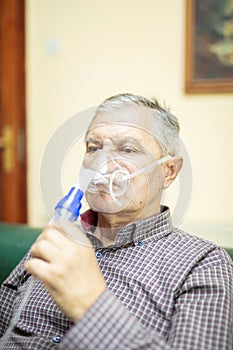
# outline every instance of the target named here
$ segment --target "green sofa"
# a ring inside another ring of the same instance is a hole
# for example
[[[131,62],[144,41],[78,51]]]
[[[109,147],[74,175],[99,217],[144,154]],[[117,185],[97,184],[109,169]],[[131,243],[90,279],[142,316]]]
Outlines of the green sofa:
[[[28,225],[18,224],[10,224],[0,223],[0,285],[25,254],[42,230],[43,229],[29,227]]]
[[[42,230],[41,228],[33,228],[26,225],[15,224],[10,224],[0,223],[0,285],[8,275],[21,259],[30,247]],[[233,248],[225,248],[232,260],[233,260]]]

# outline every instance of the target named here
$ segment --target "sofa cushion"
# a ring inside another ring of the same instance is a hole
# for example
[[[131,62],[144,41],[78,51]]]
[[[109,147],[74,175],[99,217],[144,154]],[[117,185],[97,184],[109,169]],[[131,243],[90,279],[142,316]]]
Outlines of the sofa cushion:
[[[28,225],[0,223],[0,285],[4,280],[23,257],[37,237],[42,230],[41,228],[33,228],[28,226]]]

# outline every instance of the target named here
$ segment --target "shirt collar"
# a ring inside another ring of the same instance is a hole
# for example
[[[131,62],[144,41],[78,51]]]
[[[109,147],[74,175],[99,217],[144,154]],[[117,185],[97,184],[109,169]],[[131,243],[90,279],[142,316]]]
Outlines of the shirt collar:
[[[131,223],[130,223],[125,226],[118,232],[114,246],[114,247],[118,247],[126,245],[131,243],[138,244],[138,242],[156,240],[156,241],[169,234],[172,230],[172,222],[169,208],[165,206],[161,206],[161,212],[152,217]],[[86,233],[90,233],[94,240],[95,245],[101,246],[101,242],[95,237],[94,239],[93,234],[97,224],[98,217],[98,213],[90,209],[81,215],[81,220],[82,226]],[[98,240],[99,244],[95,241]]]

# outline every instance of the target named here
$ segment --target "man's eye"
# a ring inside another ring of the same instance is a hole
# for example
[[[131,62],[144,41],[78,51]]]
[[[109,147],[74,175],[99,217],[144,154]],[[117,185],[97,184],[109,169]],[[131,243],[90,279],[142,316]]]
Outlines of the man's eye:
[[[128,147],[123,147],[121,150],[121,151],[129,154],[130,153],[135,153],[136,151],[136,149],[132,147],[126,146]]]
[[[86,151],[88,152],[86,153],[92,153],[96,152],[101,148],[98,146],[88,146]]]

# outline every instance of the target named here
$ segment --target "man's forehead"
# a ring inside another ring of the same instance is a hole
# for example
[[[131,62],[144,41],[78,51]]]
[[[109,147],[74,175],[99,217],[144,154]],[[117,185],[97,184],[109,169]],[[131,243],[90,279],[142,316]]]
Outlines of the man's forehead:
[[[98,113],[93,120],[90,127],[94,127],[108,125],[119,125],[137,128],[141,128],[147,131],[152,131],[153,119],[154,117],[152,111],[146,109],[139,106],[131,106],[129,107],[121,108],[107,111]]]
[[[134,144],[144,144],[144,140],[153,138],[155,141],[155,138],[151,136],[146,132],[140,130],[142,129],[131,127],[130,126],[126,129],[121,129],[121,127],[108,126],[104,125],[102,129],[100,125],[100,127],[97,127],[93,129],[88,133],[86,138],[86,142],[102,143],[103,142],[106,144],[113,142],[115,144],[120,144],[128,142]]]
[[[151,140],[156,140],[155,135],[154,137],[152,128],[145,128],[145,126],[141,124],[135,123],[122,122],[116,121],[117,122],[112,121],[111,123],[101,122],[93,124],[90,126],[86,134],[86,140],[92,140],[96,139],[96,141],[102,139],[109,139],[135,141],[141,142],[146,139]]]

